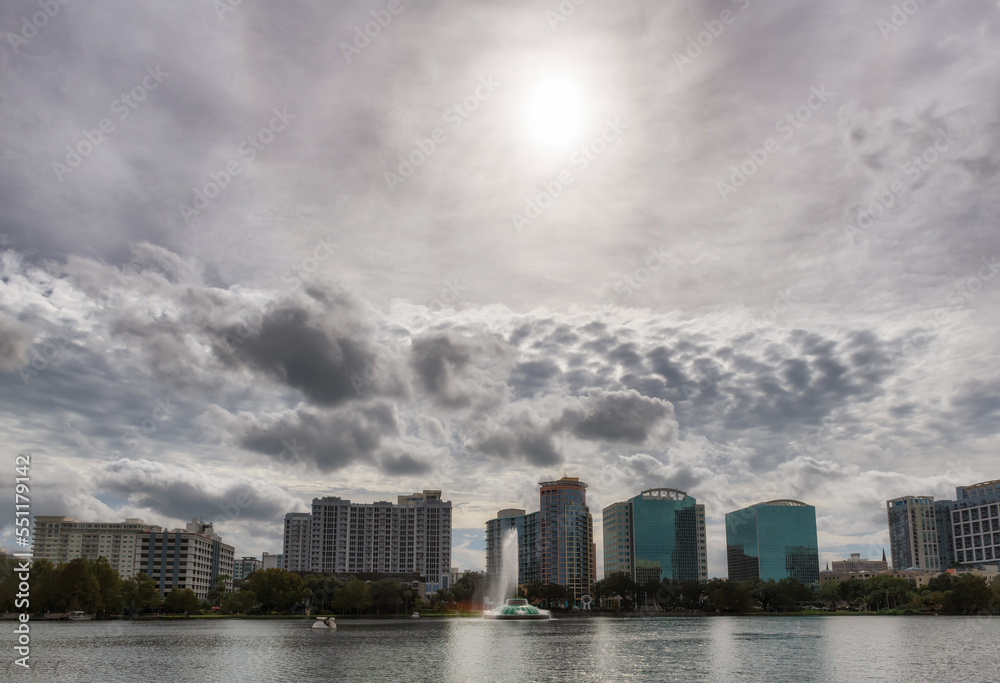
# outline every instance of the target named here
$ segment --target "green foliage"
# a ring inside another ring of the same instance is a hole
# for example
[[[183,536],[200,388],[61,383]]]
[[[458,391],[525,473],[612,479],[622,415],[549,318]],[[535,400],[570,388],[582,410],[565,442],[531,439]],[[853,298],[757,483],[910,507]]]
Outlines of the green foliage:
[[[359,614],[368,607],[371,603],[368,584],[363,581],[353,578],[334,594],[330,602],[331,608],[338,611],[342,614],[352,611]]]
[[[223,600],[220,606],[220,611],[225,614],[247,614],[255,612],[258,606],[258,601],[256,596],[251,590],[245,589],[230,594]]]
[[[162,602],[156,582],[141,571],[134,576],[122,582],[121,590],[122,598],[126,613],[134,614],[145,611],[152,611],[158,609]]]
[[[252,573],[242,584],[243,589],[251,591],[255,594],[263,613],[268,614],[273,612],[284,613],[291,612],[295,606],[305,603],[310,594],[301,577],[297,574],[286,571],[282,569],[271,568]]]
[[[221,601],[226,597],[227,593],[225,586],[226,582],[230,577],[224,573],[217,576],[211,589],[207,592],[206,599],[210,606],[216,606],[220,605]]]
[[[200,614],[200,603],[194,591],[190,589],[175,589],[168,593],[165,597],[163,604],[164,612],[170,614],[188,613],[193,614]]]

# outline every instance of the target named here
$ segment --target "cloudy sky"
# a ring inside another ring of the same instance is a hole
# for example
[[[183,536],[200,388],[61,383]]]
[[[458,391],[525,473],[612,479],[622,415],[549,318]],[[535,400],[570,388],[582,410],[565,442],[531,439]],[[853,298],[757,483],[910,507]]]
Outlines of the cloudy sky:
[[[586,2],[375,0],[336,2],[10,1],[0,6],[0,420],[7,454],[31,453],[31,512],[96,521],[136,517],[171,528],[194,516],[213,520],[239,556],[281,551],[281,517],[323,494],[369,502],[427,488],[442,489],[455,506],[455,563],[463,568],[483,568],[484,523],[502,507],[538,508],[537,482],[568,473],[587,481],[599,547],[601,508],[655,486],[684,489],[708,507],[710,575],[725,576],[724,513],[769,498],[796,498],[816,505],[822,562],[888,545],[884,500],[907,493],[952,497],[955,486],[1000,477],[995,443],[1000,426],[1000,277],[1000,98],[997,0],[792,2],[750,0]],[[13,547],[9,520],[0,543]]]

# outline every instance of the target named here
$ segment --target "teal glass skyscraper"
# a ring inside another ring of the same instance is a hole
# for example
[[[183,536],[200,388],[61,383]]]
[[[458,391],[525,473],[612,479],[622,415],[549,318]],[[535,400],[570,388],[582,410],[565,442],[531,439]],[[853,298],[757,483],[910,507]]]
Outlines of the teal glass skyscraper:
[[[805,585],[819,585],[819,560],[815,508],[802,502],[793,500],[772,500],[726,514],[727,558],[729,579],[739,581],[759,578],[766,581],[792,578]]]
[[[704,505],[698,505],[694,498],[677,489],[659,488],[646,490],[625,502],[614,504],[604,509],[605,573],[623,572],[628,574],[637,582],[643,585],[651,581],[697,582],[707,580],[707,567]]]

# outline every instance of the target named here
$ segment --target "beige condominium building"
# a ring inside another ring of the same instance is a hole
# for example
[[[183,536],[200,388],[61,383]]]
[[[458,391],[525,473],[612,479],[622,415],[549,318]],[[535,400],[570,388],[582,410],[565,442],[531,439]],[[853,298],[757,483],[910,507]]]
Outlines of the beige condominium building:
[[[104,556],[123,579],[131,578],[138,570],[138,554],[142,539],[150,533],[161,531],[161,527],[145,524],[142,519],[128,518],[121,522],[84,522],[65,516],[36,516],[34,520],[33,545],[34,560],[45,559],[57,565],[79,558],[94,560]]]

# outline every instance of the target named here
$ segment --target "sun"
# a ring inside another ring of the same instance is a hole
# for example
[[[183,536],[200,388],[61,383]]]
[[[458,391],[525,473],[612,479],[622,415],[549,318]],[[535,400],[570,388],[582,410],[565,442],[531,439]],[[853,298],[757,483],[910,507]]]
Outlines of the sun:
[[[582,87],[570,77],[560,74],[552,74],[540,78],[526,93],[523,110],[523,118],[528,135],[535,144],[552,149],[564,149],[577,140],[582,133],[585,115],[584,96]]]

